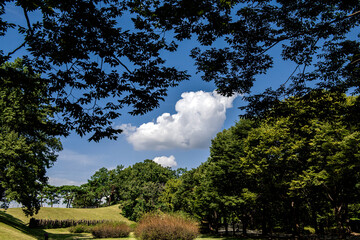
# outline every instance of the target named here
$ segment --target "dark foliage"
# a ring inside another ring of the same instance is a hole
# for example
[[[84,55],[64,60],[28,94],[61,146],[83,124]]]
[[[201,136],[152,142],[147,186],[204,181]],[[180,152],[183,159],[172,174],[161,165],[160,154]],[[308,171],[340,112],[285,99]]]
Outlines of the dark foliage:
[[[243,0],[221,1],[199,0],[192,1],[184,0],[145,1],[133,0],[85,1],[87,0],[34,1],[1,1],[0,6],[0,37],[5,37],[9,29],[16,28],[24,39],[23,44],[9,53],[0,49],[0,65],[8,60],[20,48],[26,47],[29,55],[24,57],[26,64],[50,83],[49,94],[52,98],[52,104],[56,105],[65,134],[74,129],[81,136],[92,132],[91,140],[99,140],[104,137],[116,138],[116,134],[122,130],[112,128],[111,121],[119,117],[123,108],[129,106],[131,115],[142,114],[159,106],[159,102],[167,95],[168,88],[173,87],[189,77],[186,72],[167,65],[161,53],[177,51],[177,44],[183,40],[198,39],[197,47],[190,52],[204,81],[214,81],[222,94],[248,93],[259,75],[266,74],[273,65],[275,58],[293,62],[296,66],[292,75],[284,77],[283,84],[267,90],[259,95],[245,95],[249,105],[245,108],[249,115],[260,114],[276,100],[289,95],[301,95],[313,88],[335,89],[341,91],[352,89],[355,94],[359,92],[360,47],[356,30],[359,26],[360,0],[316,0],[312,1],[292,0],[265,1],[261,0]],[[22,27],[4,20],[7,2],[15,3],[22,11],[27,24]],[[281,47],[280,54],[276,55],[271,49]],[[133,27],[121,22],[132,19]],[[218,40],[223,42],[223,46],[213,44]],[[36,13],[37,18],[29,17],[30,13]],[[8,71],[2,71],[1,75],[10,75]]]
[[[84,0],[70,1],[5,1],[15,3],[23,13],[27,22],[27,26],[19,26],[3,20],[3,16],[6,12],[6,5],[3,0],[0,4],[0,36],[6,37],[6,32],[11,28],[17,28],[24,39],[24,43],[12,52],[0,51],[0,64],[8,61],[14,52],[23,47],[27,48],[28,56],[24,56],[24,63],[35,72],[40,73],[43,79],[49,83],[48,94],[52,97],[51,101],[57,108],[65,134],[74,129],[81,136],[92,132],[90,139],[97,141],[104,137],[116,138],[116,134],[122,131],[111,126],[112,120],[117,118],[122,114],[118,111],[127,105],[131,107],[130,113],[134,115],[142,114],[154,109],[167,94],[167,89],[188,78],[186,73],[165,65],[165,60],[160,56],[160,52],[167,51],[175,51],[176,45],[172,42],[166,42],[162,36],[153,30],[140,31],[142,30],[130,31],[119,26],[124,18],[130,18],[129,8],[124,1],[88,1]],[[39,18],[30,19],[29,13],[37,13]],[[2,70],[1,76],[9,76],[11,72]]]
[[[194,1],[180,0],[166,0],[161,2],[153,1],[148,1],[136,10],[140,15],[137,19],[137,25],[147,29],[158,27],[175,32],[175,38],[179,41],[196,37],[201,46],[192,50],[191,55],[195,60],[198,70],[205,81],[214,81],[220,92],[226,95],[231,95],[235,92],[242,93],[250,93],[254,82],[259,75],[267,73],[273,66],[275,58],[293,62],[295,66],[293,74],[284,77],[282,85],[267,89],[264,93],[256,95],[248,95],[244,98],[250,103],[245,107],[249,116],[260,114],[279,99],[293,95],[303,95],[313,88],[335,89],[343,92],[353,87],[354,93],[359,93],[359,82],[360,51],[359,38],[357,29],[360,23],[360,0],[337,0],[333,1],[317,0],[313,1],[291,0],[264,1],[260,0],[243,0],[221,1],[199,0]],[[132,0],[133,7],[141,3],[137,0]],[[222,40],[223,46],[213,44],[218,40]],[[275,47],[281,48],[279,53],[272,51]]]

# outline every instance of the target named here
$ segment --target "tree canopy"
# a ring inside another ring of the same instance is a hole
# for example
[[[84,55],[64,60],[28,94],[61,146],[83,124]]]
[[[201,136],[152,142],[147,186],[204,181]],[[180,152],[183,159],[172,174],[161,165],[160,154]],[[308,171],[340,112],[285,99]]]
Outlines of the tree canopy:
[[[344,94],[324,91],[314,91],[301,98],[295,97],[284,100],[266,114],[266,118],[262,118],[257,121],[241,120],[233,127],[218,134],[212,143],[210,157],[206,164],[200,172],[205,172],[200,186],[207,187],[206,193],[213,193],[212,201],[202,206],[200,211],[213,209],[213,204],[217,203],[218,216],[216,221],[234,221],[234,217],[240,218],[245,226],[250,218],[253,226],[261,226],[263,234],[270,232],[276,227],[298,234],[302,231],[299,226],[310,225],[319,233],[326,227],[336,226],[340,234],[348,230],[349,206],[358,202],[360,175],[359,143],[358,139],[359,125],[352,117],[353,108],[357,101],[356,97],[348,97]],[[200,196],[206,196],[203,192]]]
[[[55,110],[46,99],[47,87],[46,83],[29,69],[24,66],[21,60],[17,60],[14,64],[3,64],[0,69],[11,73],[11,76],[1,76],[0,81],[0,143],[0,201],[6,203],[13,201],[17,201],[23,205],[25,213],[31,215],[39,210],[40,204],[37,198],[47,180],[46,173],[46,169],[50,167],[56,159],[58,151],[62,149],[61,143],[57,137],[61,128],[51,119]]]
[[[259,114],[276,100],[288,96],[305,94],[312,88],[336,89],[342,91],[353,90],[358,93],[360,47],[356,29],[360,24],[360,0],[269,1],[257,0],[243,0],[221,1],[198,0],[194,1],[182,0],[147,1],[129,0],[124,1],[114,0],[98,1],[76,0],[76,4],[72,1],[41,0],[23,1],[0,1],[0,37],[6,38],[10,28],[16,28],[25,41],[15,49],[10,51],[0,50],[0,65],[7,61],[21,48],[26,48],[28,53],[24,58],[24,64],[40,74],[50,84],[48,88],[51,104],[56,105],[64,127],[64,133],[74,130],[81,136],[91,132],[90,140],[99,140],[104,137],[114,138],[121,130],[112,128],[112,120],[118,118],[125,106],[131,106],[130,114],[142,114],[158,106],[167,94],[168,89],[189,78],[186,69],[180,70],[173,66],[168,66],[162,53],[177,51],[177,46],[182,40],[197,39],[197,47],[189,53],[193,58],[199,72],[204,80],[215,82],[219,92],[229,96],[235,93],[251,93],[251,88],[259,75],[267,73],[272,67],[275,58],[293,62],[295,66],[294,73],[290,76],[286,76],[281,86],[270,88],[260,95],[243,95],[250,102],[246,108],[249,114]],[[21,10],[26,21],[25,26],[19,26],[6,20],[7,9],[6,4],[15,3]],[[122,24],[125,18],[132,20],[133,26],[129,27]],[[281,48],[279,55],[271,51],[276,46]],[[9,72],[2,70],[1,75],[6,76]]]

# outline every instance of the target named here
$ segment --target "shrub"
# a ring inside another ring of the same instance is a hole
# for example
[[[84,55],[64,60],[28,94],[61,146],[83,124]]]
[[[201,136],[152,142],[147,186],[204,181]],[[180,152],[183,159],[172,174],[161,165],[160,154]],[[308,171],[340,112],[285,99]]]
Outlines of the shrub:
[[[147,214],[140,220],[135,230],[136,237],[142,240],[192,240],[196,238],[199,233],[198,225],[195,221],[188,218],[183,217],[179,215],[159,214]]]
[[[128,237],[131,231],[131,229],[126,223],[118,222],[108,222],[110,223],[105,223],[97,225],[92,227],[91,232],[94,237],[99,238],[113,238]]]
[[[91,231],[92,226],[89,226],[85,224],[78,224],[80,225],[72,226],[70,227],[69,230],[71,233],[82,233],[86,232],[90,233]]]

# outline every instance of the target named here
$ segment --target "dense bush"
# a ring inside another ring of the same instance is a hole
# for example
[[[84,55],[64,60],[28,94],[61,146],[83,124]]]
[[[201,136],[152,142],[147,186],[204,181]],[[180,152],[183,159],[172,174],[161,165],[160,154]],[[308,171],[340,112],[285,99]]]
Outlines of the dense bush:
[[[85,224],[78,224],[80,225],[72,226],[70,227],[69,230],[71,233],[82,233],[86,232],[90,233],[92,228],[93,227]]]
[[[179,215],[157,214],[147,214],[141,219],[136,228],[135,233],[136,237],[142,240],[191,240],[196,238],[199,232],[198,228],[198,224],[193,220],[183,217]]]
[[[131,231],[131,229],[126,223],[118,222],[108,222],[110,223],[105,223],[97,225],[92,227],[91,232],[95,238],[113,238],[128,237]]]

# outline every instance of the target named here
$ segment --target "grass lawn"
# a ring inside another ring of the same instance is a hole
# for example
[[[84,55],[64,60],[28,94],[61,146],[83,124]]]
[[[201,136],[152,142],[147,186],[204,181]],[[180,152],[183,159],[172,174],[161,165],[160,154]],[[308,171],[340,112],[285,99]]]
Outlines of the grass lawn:
[[[44,234],[47,233],[50,239],[92,239],[92,235],[87,233],[77,234],[72,234],[66,229],[32,229],[28,227],[30,217],[25,216],[21,208],[10,208],[5,211],[0,209],[0,240],[15,240],[40,239],[44,239]],[[135,223],[120,215],[121,211],[118,207],[118,205],[108,207],[92,209],[60,208],[41,208],[38,214],[33,217],[37,219],[56,219],[60,220],[71,219],[80,220],[84,219],[89,220],[103,220],[122,221],[130,224]]]
[[[29,240],[33,239],[38,240],[43,240],[45,232],[49,236],[49,240],[62,240],[85,239],[94,239],[90,233],[71,233],[66,229],[32,229],[28,227],[29,220],[30,218],[26,217],[20,208],[12,208],[5,211],[0,209],[0,240]],[[121,211],[116,204],[115,206],[94,209],[58,208],[41,208],[38,214],[34,216],[37,219],[59,219],[57,220],[71,219],[104,220],[122,221],[131,224],[135,222],[130,221],[121,215]],[[219,237],[207,236],[200,236],[195,240],[247,240],[244,238]],[[132,232],[129,238],[108,238],[106,239],[131,240],[136,240]]]
[[[99,208],[86,209],[74,208],[57,208],[45,207],[41,208],[38,214],[32,217],[39,219],[49,219],[56,220],[54,219],[60,220],[71,219],[80,220],[84,219],[89,220],[104,220],[121,221],[125,222],[129,224],[134,223],[121,215],[121,211],[118,207],[118,205],[114,205],[114,206]],[[28,223],[30,218],[25,216],[21,208],[11,208],[7,210],[6,209],[6,213],[14,217],[19,219],[25,223]]]

